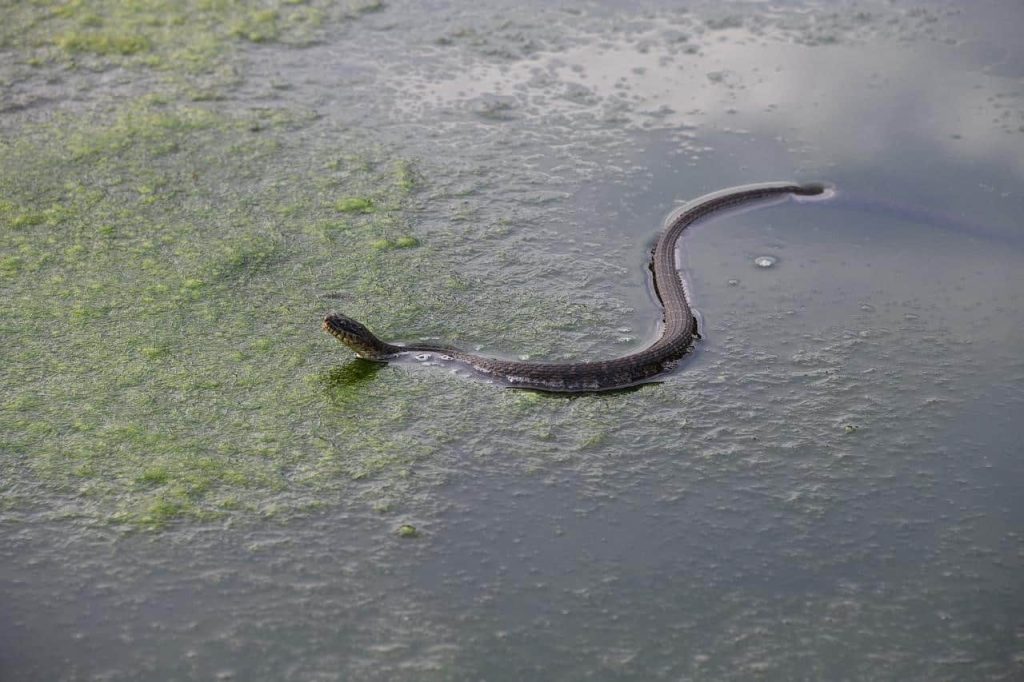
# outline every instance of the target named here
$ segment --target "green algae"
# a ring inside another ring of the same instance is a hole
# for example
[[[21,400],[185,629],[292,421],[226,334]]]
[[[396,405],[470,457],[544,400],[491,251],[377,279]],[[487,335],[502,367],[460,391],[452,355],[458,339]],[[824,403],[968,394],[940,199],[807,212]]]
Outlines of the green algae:
[[[511,393],[443,372],[422,373],[360,361],[318,329],[324,313],[334,308],[354,315],[390,339],[431,336],[555,358],[565,314],[584,326],[610,316],[555,295],[487,286],[456,268],[459,254],[514,261],[508,221],[478,227],[467,200],[424,231],[421,217],[450,198],[431,183],[435,169],[376,144],[365,130],[332,127],[312,112],[293,109],[229,110],[184,96],[191,87],[179,82],[177,88],[9,126],[0,145],[0,348],[0,377],[6,389],[0,413],[0,465],[7,480],[29,480],[72,500],[59,513],[151,529],[181,520],[252,516],[271,517],[318,508],[340,498],[364,502],[383,513],[400,508],[414,489],[443,479],[453,457],[512,456],[479,438],[478,424],[494,424],[494,432],[532,440],[529,457],[552,462],[568,457],[558,438],[589,426],[565,428],[559,420],[574,418],[565,402]],[[184,20],[159,3],[72,3],[28,21],[20,7],[1,31],[4,45],[26,52],[50,50],[73,31],[103,35],[121,22],[149,42],[137,51],[75,48],[113,63],[159,66],[146,61],[193,48],[182,36],[204,21],[245,10],[230,3],[197,3],[198,15]],[[263,5],[259,25],[274,23],[277,41],[288,41],[293,3]],[[206,66],[231,69],[220,53]]]
[[[193,73],[213,70],[221,66],[225,57],[240,43],[279,43],[305,46],[317,40],[325,28],[380,9],[381,3],[370,0],[352,0],[348,2],[330,2],[323,0],[236,2],[229,0],[134,0],[128,3],[117,0],[72,0],[60,4],[9,2],[2,3],[4,21],[0,28],[0,49],[20,49],[35,67],[48,62],[87,59]]]
[[[259,112],[229,117],[148,97],[126,104],[110,119],[63,118],[49,124],[27,127],[15,142],[1,148],[0,238],[4,331],[12,343],[4,349],[2,374],[8,391],[1,417],[5,453],[21,455],[38,478],[96,501],[110,518],[156,528],[177,517],[206,517],[237,510],[264,512],[277,492],[325,483],[339,474],[353,480],[410,459],[418,448],[409,436],[388,437],[352,428],[350,450],[368,456],[344,462],[332,451],[311,464],[310,434],[292,434],[301,412],[321,399],[295,378],[318,370],[317,354],[331,339],[318,333],[316,322],[324,307],[313,291],[320,283],[281,276],[300,263],[319,273],[331,260],[356,271],[359,263],[373,263],[379,226],[371,220],[336,223],[335,190],[376,188],[375,201],[392,212],[402,211],[407,191],[396,184],[386,162],[382,173],[346,171],[345,179],[321,183],[296,176],[262,188],[224,184],[221,178],[250,175],[254,166],[265,170],[279,161],[275,147],[256,137],[300,128],[309,121]],[[346,241],[345,251],[323,250],[324,242]],[[275,218],[282,203],[290,206],[287,223]],[[308,225],[333,225],[309,235]]]
[[[372,199],[367,197],[347,197],[336,202],[336,207],[339,212],[348,213],[372,213],[376,210]]]
[[[105,33],[93,33],[71,32],[59,36],[56,41],[56,45],[66,52],[88,52],[103,56],[116,55],[127,56],[147,51],[151,49],[150,41],[143,37],[139,36],[120,35]]]
[[[224,113],[151,95],[123,102],[112,110],[25,125],[0,151],[0,325],[7,341],[0,353],[0,375],[6,392],[0,419],[5,467],[72,498],[67,509],[84,518],[158,530],[175,521],[254,515],[272,517],[319,508],[339,495],[384,510],[400,509],[408,492],[443,477],[453,446],[480,423],[492,422],[513,433],[537,434],[538,457],[556,452],[558,430],[543,418],[552,403],[443,373],[419,374],[357,359],[318,328],[324,312],[335,307],[350,312],[391,338],[433,334],[446,338],[506,338],[537,353],[550,343],[559,302],[517,294],[518,314],[537,317],[529,328],[510,330],[498,307],[481,302],[481,293],[448,266],[432,237],[413,234],[425,179],[358,131],[323,131],[319,120],[302,112],[260,111]],[[364,199],[371,212],[345,210],[353,197]],[[337,141],[335,149],[316,144],[327,133]],[[457,242],[457,235],[442,230],[437,239]]]
[[[402,236],[395,239],[379,239],[372,242],[371,245],[375,250],[382,250],[412,248],[419,245],[419,241],[414,236]]]

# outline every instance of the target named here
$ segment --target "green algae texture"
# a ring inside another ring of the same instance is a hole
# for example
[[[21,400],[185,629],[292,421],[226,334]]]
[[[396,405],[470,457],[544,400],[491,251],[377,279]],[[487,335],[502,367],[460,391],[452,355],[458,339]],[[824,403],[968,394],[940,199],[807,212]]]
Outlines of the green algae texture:
[[[277,111],[224,115],[148,95],[93,117],[63,117],[51,123],[25,127],[23,134],[0,147],[0,273],[4,394],[0,421],[5,451],[47,485],[66,490],[73,500],[68,513],[94,515],[154,527],[183,516],[206,517],[244,509],[268,514],[323,503],[316,492],[416,457],[418,445],[379,420],[396,416],[365,408],[361,381],[370,376],[318,329],[337,285],[357,299],[373,300],[382,285],[373,273],[391,272],[387,287],[411,300],[427,249],[419,249],[403,217],[414,197],[404,178],[408,165],[339,135],[338,148],[325,151],[306,176],[289,173],[281,136],[301,137],[311,118]],[[380,213],[348,212],[338,206],[351,193],[365,197]],[[326,405],[336,416],[329,436],[311,430]],[[378,247],[381,240],[400,248],[400,257]]]
[[[322,28],[381,8],[381,3],[373,0],[330,2],[318,0],[269,0],[262,2],[237,2],[230,0],[186,0],[182,2],[167,0],[72,0],[68,2],[0,2],[4,17],[0,32],[0,48],[16,48],[32,54],[37,63],[95,58],[112,59],[170,70],[205,71],[222,66],[224,57],[238,43],[281,43],[293,45],[309,44],[318,39]]]

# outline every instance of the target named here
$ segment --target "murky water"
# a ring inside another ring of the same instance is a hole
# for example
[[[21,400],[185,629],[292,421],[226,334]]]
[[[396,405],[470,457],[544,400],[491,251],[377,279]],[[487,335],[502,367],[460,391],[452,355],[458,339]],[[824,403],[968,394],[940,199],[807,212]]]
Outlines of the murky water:
[[[1023,358],[1024,179],[1024,11],[1011,0],[970,4],[928,2],[638,3],[300,3],[244,10],[199,3],[185,19],[156,2],[138,16],[104,3],[52,13],[12,5],[0,37],[0,246],[2,411],[0,426],[0,678],[13,680],[256,679],[282,680],[767,679],[1013,680],[1024,674]],[[830,201],[777,203],[700,224],[684,237],[680,260],[701,316],[703,340],[676,374],[631,392],[572,398],[506,390],[439,366],[361,364],[318,328],[324,311],[342,309],[391,339],[438,338],[497,355],[558,359],[608,357],[644,346],[658,322],[645,280],[646,254],[662,220],[679,202],[731,185],[782,179],[829,181],[838,191]]]

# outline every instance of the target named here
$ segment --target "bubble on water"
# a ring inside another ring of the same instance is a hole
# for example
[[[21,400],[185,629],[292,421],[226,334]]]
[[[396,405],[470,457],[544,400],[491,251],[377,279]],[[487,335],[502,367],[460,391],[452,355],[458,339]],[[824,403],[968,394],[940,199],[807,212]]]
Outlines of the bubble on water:
[[[769,268],[776,264],[779,260],[775,257],[766,255],[755,257],[753,261],[756,266],[762,268]]]

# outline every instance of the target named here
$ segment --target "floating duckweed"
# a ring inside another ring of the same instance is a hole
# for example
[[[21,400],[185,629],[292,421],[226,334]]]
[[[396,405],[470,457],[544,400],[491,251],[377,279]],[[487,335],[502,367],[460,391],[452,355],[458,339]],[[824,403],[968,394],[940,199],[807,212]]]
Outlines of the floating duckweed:
[[[257,11],[244,17],[233,25],[231,32],[233,36],[244,38],[252,42],[260,43],[277,39],[280,33],[278,26],[279,13],[273,9],[266,9]]]
[[[141,525],[154,529],[160,529],[170,521],[183,515],[185,511],[185,504],[183,500],[177,499],[159,498],[149,506],[139,519]]]
[[[7,371],[0,425],[8,449],[21,454],[13,474],[80,495],[81,514],[159,529],[171,519],[259,513],[300,511],[333,498],[354,479],[387,479],[389,499],[402,493],[395,483],[438,446],[406,430],[410,408],[427,395],[414,387],[373,410],[392,377],[379,364],[356,360],[315,328],[326,304],[314,291],[344,291],[352,300],[397,301],[396,315],[417,320],[423,313],[413,302],[430,255],[423,250],[408,254],[409,269],[382,268],[391,257],[369,246],[383,232],[402,234],[407,209],[395,159],[365,151],[366,164],[331,180],[331,191],[361,200],[352,214],[330,224],[329,239],[345,240],[345,248],[323,248],[321,233],[304,226],[327,224],[317,178],[301,176],[252,194],[247,182],[195,182],[194,168],[219,177],[273,176],[282,155],[259,138],[301,134],[302,117],[286,117],[287,130],[263,113],[226,116],[145,96],[122,104],[105,119],[57,116],[52,122],[22,126],[11,144],[0,146],[0,167],[20,169],[0,179],[0,278],[6,288],[0,315],[12,340],[2,364]],[[413,237],[393,237],[384,250],[415,245]],[[125,188],[124,192],[96,192],[81,181],[86,176],[92,186]],[[264,125],[265,135],[252,136],[249,123]],[[60,197],[58,204],[40,203],[40,197]],[[323,169],[326,155],[308,167]],[[280,206],[288,206],[288,220],[281,220]],[[358,135],[347,146],[359,150]],[[378,493],[366,492],[368,506]]]
[[[107,307],[100,305],[92,306],[88,305],[78,304],[71,307],[71,314],[74,319],[79,322],[91,321],[99,319],[106,315]]]
[[[372,248],[379,251],[396,249],[411,248],[419,245],[419,241],[415,237],[409,236],[404,236],[396,239],[379,239],[371,242]]]
[[[416,186],[416,180],[412,165],[407,161],[401,160],[396,163],[395,172],[396,185],[405,192],[411,192]]]
[[[110,119],[65,118],[17,132],[0,150],[1,167],[19,169],[3,178],[3,223],[18,222],[19,231],[0,229],[0,251],[20,259],[6,264],[18,274],[0,302],[0,317],[13,342],[5,356],[5,396],[24,408],[0,411],[0,426],[16,475],[69,491],[85,515],[156,527],[179,517],[198,518],[231,510],[269,514],[300,509],[310,497],[333,502],[339,494],[400,499],[407,484],[396,481],[434,475],[418,461],[448,457],[457,429],[471,429],[518,399],[468,381],[438,399],[439,375],[419,383],[402,371],[359,360],[315,328],[334,295],[360,319],[374,306],[395,334],[452,332],[430,316],[427,301],[452,301],[451,291],[475,293],[474,280],[453,275],[424,248],[394,254],[387,251],[418,246],[407,225],[408,195],[431,174],[416,175],[410,163],[362,147],[361,134],[338,133],[339,145],[365,161],[324,179],[301,169],[327,167],[327,155],[308,146],[300,115],[285,133],[280,119],[265,114],[221,115],[221,107],[179,106],[173,98],[146,97],[114,110]],[[253,9],[243,4],[199,1],[203,9],[170,30],[143,22],[162,1],[126,2],[63,3],[62,30],[147,36],[150,56],[180,56],[187,69],[201,68],[203,56]],[[442,398],[452,411],[481,410],[455,422],[418,419],[422,407]],[[505,317],[479,315],[468,332],[477,340],[507,333]],[[517,325],[516,342],[540,355],[550,327]],[[292,10],[278,8],[251,23],[274,24],[275,40],[288,38]],[[184,35],[213,15],[221,27],[190,42],[171,45],[162,33]],[[517,306],[518,320],[549,319],[527,292]],[[547,419],[547,410],[522,410],[524,419]],[[330,204],[339,195],[356,201],[337,208]],[[307,228],[333,217],[337,222],[318,231]],[[64,312],[74,308],[77,324],[67,326]],[[216,99],[216,87],[203,88],[202,99]],[[131,62],[113,53],[97,62]],[[89,21],[81,11],[89,6],[98,18]],[[85,183],[105,189],[92,197]],[[325,134],[320,122],[309,138]],[[526,394],[526,406],[543,398]],[[388,234],[378,249],[370,241]],[[412,525],[402,535],[419,535]]]
[[[1,258],[0,259],[0,273],[7,275],[15,274],[22,268],[23,262],[23,258],[16,256],[6,256]]]
[[[335,205],[337,210],[341,212],[350,213],[373,213],[375,209],[373,200],[366,197],[349,197],[339,200]]]
[[[139,479],[140,483],[148,485],[161,485],[167,483],[170,477],[168,472],[165,468],[159,467],[145,470]]]
[[[74,0],[60,3],[7,3],[4,12],[4,26],[0,34],[0,47],[8,48],[14,43],[32,45],[53,45],[74,62],[82,55],[104,62],[139,64],[159,69],[183,71],[190,74],[216,72],[240,41],[263,43],[272,41],[298,45],[309,44],[318,37],[319,29],[331,20],[343,21],[378,8],[380,3],[369,0],[351,0],[344,2],[329,0],[267,0],[257,3],[229,2],[218,0],[146,0],[142,2],[125,2],[121,0]],[[27,63],[41,65],[60,56],[29,53]]]
[[[161,358],[166,356],[170,353],[166,347],[154,346],[146,346],[141,349],[144,356],[152,360]]]
[[[224,510],[238,510],[244,508],[241,502],[236,496],[229,496],[219,501],[217,506]]]
[[[32,409],[38,406],[40,401],[38,397],[33,396],[21,395],[3,404],[5,409],[20,411]]]
[[[55,41],[58,47],[69,52],[88,52],[100,55],[119,55],[126,56],[149,50],[151,46],[148,40],[144,37],[136,35],[121,35],[105,33],[72,32],[58,37]]]
[[[47,218],[45,213],[40,212],[36,213],[26,213],[16,216],[11,222],[12,227],[19,228],[37,225],[45,223]]]

